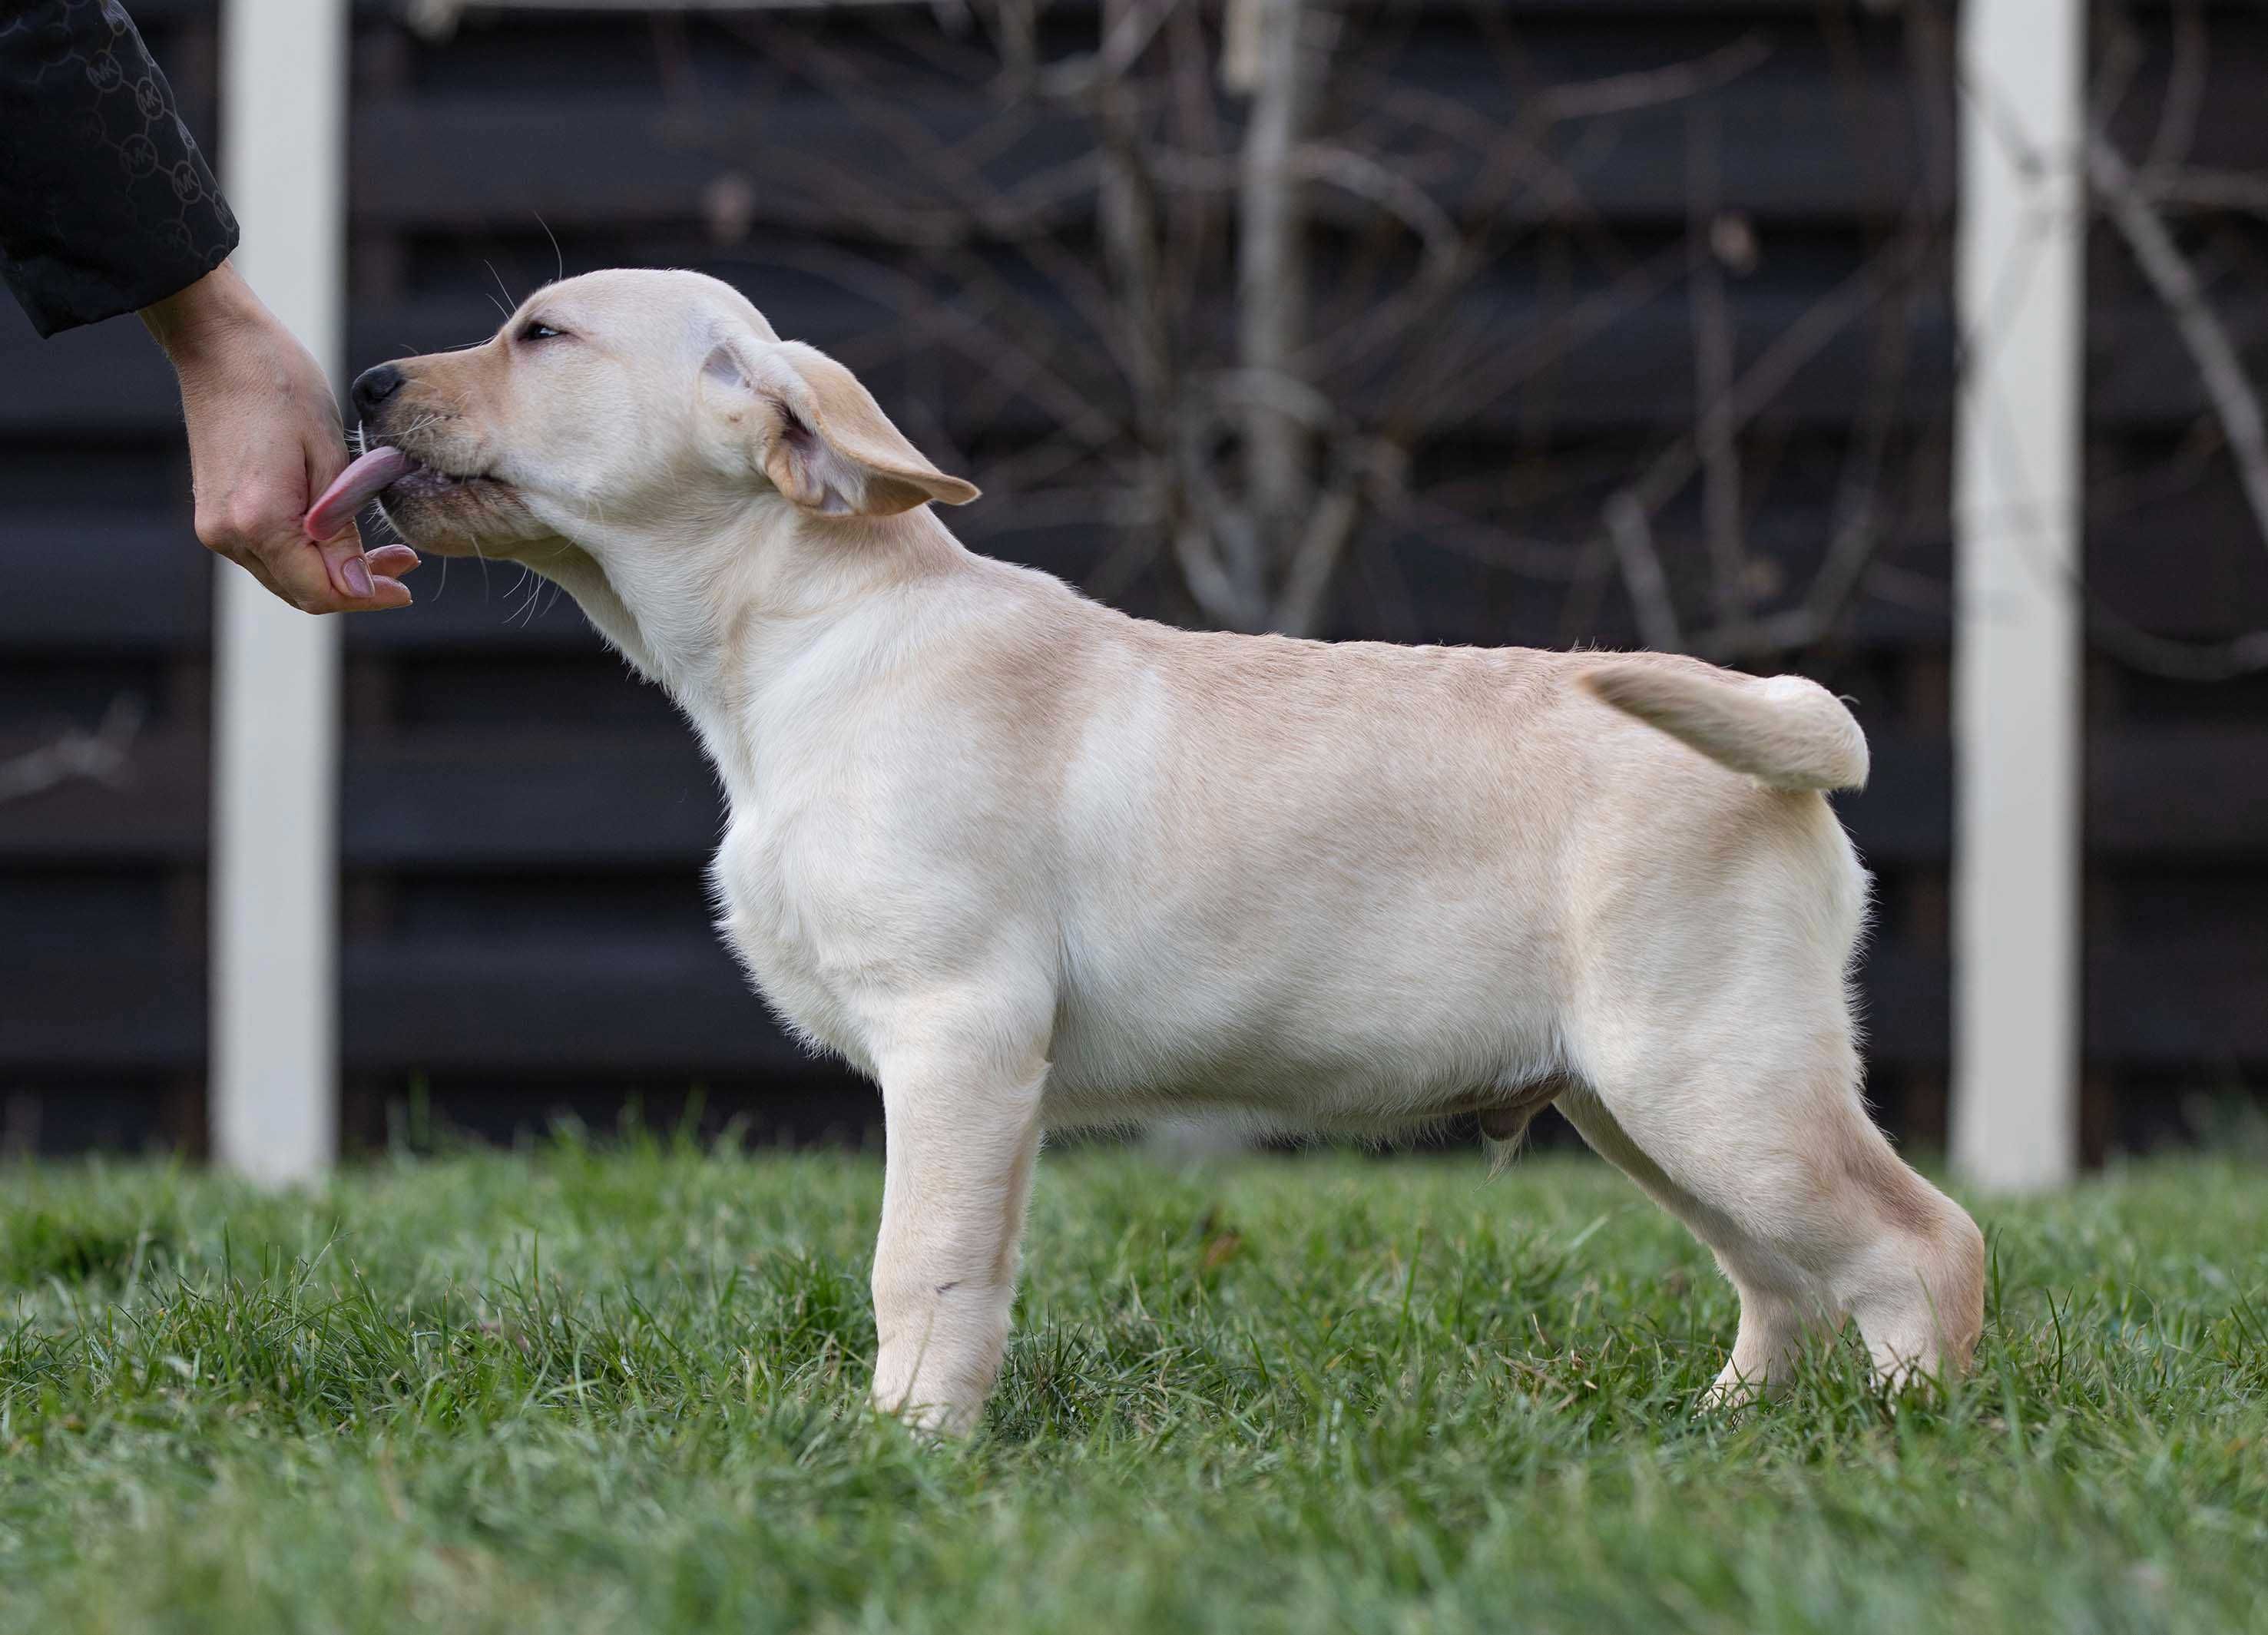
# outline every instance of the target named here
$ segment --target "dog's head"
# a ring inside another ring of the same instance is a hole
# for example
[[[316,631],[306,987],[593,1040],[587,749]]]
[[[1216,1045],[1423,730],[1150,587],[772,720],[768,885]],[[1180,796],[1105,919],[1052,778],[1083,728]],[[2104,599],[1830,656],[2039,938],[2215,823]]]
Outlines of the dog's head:
[[[850,371],[806,344],[781,341],[762,313],[726,284],[684,271],[613,270],[564,280],[533,295],[488,342],[466,350],[405,358],[365,371],[352,388],[366,451],[318,502],[309,527],[332,526],[374,497],[412,545],[444,555],[539,556],[543,543],[568,541],[603,560],[623,541],[708,535],[752,504],[776,504],[814,519],[887,516],[933,500],[966,504],[978,490],[933,467],[898,431]]]

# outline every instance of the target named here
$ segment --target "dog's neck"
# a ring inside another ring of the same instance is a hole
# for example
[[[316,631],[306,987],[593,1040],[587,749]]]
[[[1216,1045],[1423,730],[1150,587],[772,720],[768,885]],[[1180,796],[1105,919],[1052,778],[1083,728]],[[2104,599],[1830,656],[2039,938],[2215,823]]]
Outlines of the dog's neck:
[[[968,553],[925,505],[892,517],[817,518],[769,497],[719,525],[611,541],[603,556],[574,546],[534,566],[569,592],[603,636],[645,677],[663,687],[691,719],[729,784],[736,786],[751,770],[758,746],[747,740],[754,695],[804,649],[850,614],[881,595],[954,572],[968,563]]]

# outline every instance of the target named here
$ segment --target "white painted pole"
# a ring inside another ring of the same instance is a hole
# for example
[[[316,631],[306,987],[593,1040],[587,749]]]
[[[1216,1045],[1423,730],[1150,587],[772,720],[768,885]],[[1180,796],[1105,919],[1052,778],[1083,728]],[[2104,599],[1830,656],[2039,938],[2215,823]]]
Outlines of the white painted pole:
[[[1951,1088],[1951,1154],[1963,1176],[1991,1189],[2018,1190],[2060,1184],[2077,1169],[2080,1023],[2081,664],[2076,584],[2080,547],[2084,0],[1964,0],[1960,15],[1962,158],[1955,283],[1965,358],[1957,409],[1954,507],[1957,584],[1954,667],[1956,795],[1953,900],[1955,1064]]]
[[[336,794],[338,777],[339,622],[294,612],[240,571],[216,574],[210,1104],[213,1156],[224,1167],[271,1185],[319,1177],[335,1157],[337,1114]],[[244,231],[235,263],[262,299],[334,374],[342,357],[344,120],[348,0],[226,0],[223,13],[222,90],[225,188]]]

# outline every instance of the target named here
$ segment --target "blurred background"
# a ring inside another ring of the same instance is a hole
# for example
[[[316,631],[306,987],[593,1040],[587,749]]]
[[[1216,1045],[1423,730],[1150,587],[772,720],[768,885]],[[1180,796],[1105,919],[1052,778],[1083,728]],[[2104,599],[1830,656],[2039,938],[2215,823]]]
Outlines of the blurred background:
[[[917,445],[986,492],[949,520],[974,549],[1042,567],[1132,611],[1179,622],[1405,641],[1674,647],[1754,669],[1797,669],[1852,697],[1875,748],[1872,788],[1837,804],[1879,881],[1878,924],[1861,972],[1877,1115],[1924,1150],[1946,1143],[1953,1020],[1955,263],[1963,101],[1953,6],[1935,0],[1358,0],[1292,7],[1137,0],[571,6],[355,0],[350,36],[343,368],[483,338],[512,304],[553,276],[626,263],[700,268],[859,372]],[[2254,392],[2268,377],[2268,12],[2254,5],[2112,4],[2088,11],[2080,564],[2083,877],[2078,1151],[2084,1159],[2198,1135],[2259,1097],[2268,1049],[2268,468]],[[416,610],[346,624],[341,836],[341,1137],[350,1152],[421,1119],[500,1137],[558,1116],[740,1119],[760,1138],[857,1137],[880,1112],[870,1091],[783,1039],[712,934],[699,874],[720,825],[715,784],[668,703],[604,652],[571,602],[514,571],[433,563],[415,576]],[[164,359],[131,319],[41,342],[7,306],[0,341],[0,1146],[19,1153],[205,1146],[213,563],[193,539],[178,405]],[[226,168],[215,0],[129,0],[189,122]]]

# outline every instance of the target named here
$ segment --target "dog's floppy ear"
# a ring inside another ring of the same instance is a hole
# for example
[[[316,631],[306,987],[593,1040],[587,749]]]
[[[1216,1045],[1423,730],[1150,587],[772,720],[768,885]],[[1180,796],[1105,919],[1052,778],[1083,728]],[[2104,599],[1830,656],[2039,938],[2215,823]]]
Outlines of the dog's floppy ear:
[[[830,516],[896,514],[932,500],[960,505],[979,497],[976,486],[939,470],[899,431],[850,371],[813,347],[796,342],[755,343],[724,341],[714,346],[703,365],[704,386],[713,382],[754,399],[749,410],[730,416],[743,428],[751,460],[783,497],[808,512]]]

